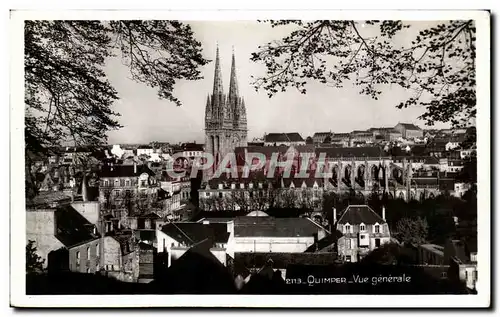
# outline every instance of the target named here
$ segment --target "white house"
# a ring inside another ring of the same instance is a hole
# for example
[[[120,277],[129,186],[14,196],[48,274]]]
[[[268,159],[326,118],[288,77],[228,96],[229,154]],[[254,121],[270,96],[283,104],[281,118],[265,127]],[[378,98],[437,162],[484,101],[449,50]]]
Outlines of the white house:
[[[390,234],[389,227],[385,219],[385,208],[383,206],[382,217],[377,214],[373,209],[366,205],[349,205],[342,214],[337,222],[336,219],[336,210],[333,211],[335,227],[343,235],[337,242],[339,258],[347,262],[357,262],[368,253],[381,245],[390,241]]]

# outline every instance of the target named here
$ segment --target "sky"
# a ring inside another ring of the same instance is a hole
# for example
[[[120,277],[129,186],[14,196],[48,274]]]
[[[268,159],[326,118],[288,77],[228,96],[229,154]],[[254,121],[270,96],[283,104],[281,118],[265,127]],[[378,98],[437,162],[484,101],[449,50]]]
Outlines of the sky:
[[[272,28],[266,24],[250,21],[189,21],[195,36],[202,44],[204,57],[212,61],[200,69],[204,79],[196,81],[180,81],[175,85],[174,94],[183,104],[179,108],[172,102],[158,99],[155,89],[131,80],[128,68],[122,64],[119,58],[108,59],[105,70],[111,83],[117,90],[120,98],[113,106],[113,110],[121,114],[118,120],[123,128],[108,133],[110,144],[121,143],[148,143],[154,141],[177,143],[182,142],[191,142],[204,143],[204,114],[207,95],[212,91],[213,84],[215,55],[217,42],[219,46],[224,89],[228,93],[232,51],[234,46],[240,95],[245,99],[248,125],[248,140],[262,137],[264,133],[279,132],[299,132],[304,139],[316,132],[349,132],[353,130],[364,130],[373,127],[387,127],[394,126],[399,122],[413,123],[425,128],[424,122],[416,118],[424,112],[422,107],[414,107],[400,110],[395,108],[396,104],[410,96],[410,93],[399,87],[388,87],[378,100],[374,100],[369,97],[358,93],[358,88],[348,83],[341,89],[333,88],[317,83],[312,83],[307,86],[307,94],[303,95],[293,88],[269,98],[265,91],[256,91],[251,84],[252,78],[264,74],[265,67],[250,61],[251,53],[256,51],[258,46],[282,37],[290,32],[290,27]],[[412,33],[426,27],[429,22],[413,22]],[[435,124],[434,128],[447,128],[449,125]],[[402,38],[395,40],[408,40],[409,36],[405,34]]]

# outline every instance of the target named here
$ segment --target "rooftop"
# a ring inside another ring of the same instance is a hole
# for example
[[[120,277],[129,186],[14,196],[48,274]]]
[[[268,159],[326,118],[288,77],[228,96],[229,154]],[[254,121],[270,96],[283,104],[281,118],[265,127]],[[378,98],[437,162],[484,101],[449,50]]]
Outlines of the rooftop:
[[[306,218],[287,218],[261,217],[241,216],[243,217],[236,217],[234,221],[234,233],[235,237],[311,237],[318,233],[319,230],[326,230],[311,220]]]
[[[355,225],[363,223],[369,225],[377,223],[381,224],[387,222],[381,218],[373,209],[366,205],[349,205],[338,220],[338,223],[343,224],[348,223],[352,225]]]
[[[291,132],[293,133],[270,133],[266,135],[265,136],[265,142],[275,143],[282,142],[300,142],[304,141],[300,134],[296,132]]]

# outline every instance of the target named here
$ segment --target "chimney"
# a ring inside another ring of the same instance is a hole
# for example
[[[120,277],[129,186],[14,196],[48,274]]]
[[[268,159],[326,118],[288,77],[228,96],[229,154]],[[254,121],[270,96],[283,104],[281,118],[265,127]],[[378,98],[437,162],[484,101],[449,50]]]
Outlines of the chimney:
[[[382,209],[382,217],[385,222],[386,220],[386,216],[385,218],[386,213],[385,206],[383,206]]]
[[[85,173],[82,180],[82,187],[81,191],[82,195],[82,199],[84,202],[88,201],[88,189],[87,176]]]

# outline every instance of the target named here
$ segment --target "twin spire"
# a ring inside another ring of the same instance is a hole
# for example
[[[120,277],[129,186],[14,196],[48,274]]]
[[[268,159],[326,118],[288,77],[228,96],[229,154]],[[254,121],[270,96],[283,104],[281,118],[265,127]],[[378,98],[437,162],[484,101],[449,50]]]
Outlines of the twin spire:
[[[217,43],[216,53],[215,66],[214,82],[213,93],[214,96],[223,95],[224,93],[222,78],[221,68],[220,63],[219,48]],[[230,76],[229,97],[230,99],[237,98],[239,94],[238,91],[235,60],[234,48],[233,46],[232,59],[231,72]]]

